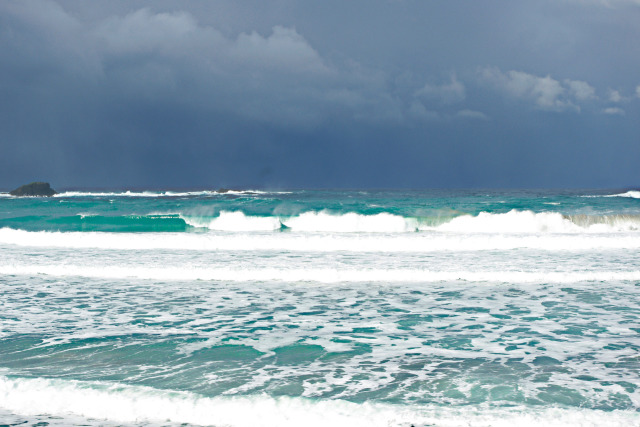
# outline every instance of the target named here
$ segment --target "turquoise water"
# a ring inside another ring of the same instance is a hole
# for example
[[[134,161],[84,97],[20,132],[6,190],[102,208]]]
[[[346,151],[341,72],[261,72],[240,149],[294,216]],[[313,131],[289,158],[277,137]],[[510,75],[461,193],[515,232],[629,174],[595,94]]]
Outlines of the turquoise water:
[[[206,192],[179,193],[174,192],[104,193],[67,192],[53,198],[4,198],[0,210],[0,226],[35,231],[171,232],[180,231],[195,231],[198,220],[211,221],[223,212],[242,212],[250,216],[273,216],[286,218],[310,212],[325,212],[337,215],[353,212],[363,215],[386,213],[419,220],[426,225],[438,225],[460,215],[476,215],[482,212],[505,213],[514,209],[538,212],[559,212],[563,214],[593,216],[638,215],[637,199],[630,197],[581,197],[611,194],[603,190],[561,191],[484,191],[480,190],[380,191],[345,191],[237,192],[226,193]]]
[[[307,425],[513,425],[638,425],[640,414],[640,192],[591,190],[545,191],[305,191],[174,192],[66,192],[52,198],[15,198],[0,193],[0,418],[8,424],[45,425]]]

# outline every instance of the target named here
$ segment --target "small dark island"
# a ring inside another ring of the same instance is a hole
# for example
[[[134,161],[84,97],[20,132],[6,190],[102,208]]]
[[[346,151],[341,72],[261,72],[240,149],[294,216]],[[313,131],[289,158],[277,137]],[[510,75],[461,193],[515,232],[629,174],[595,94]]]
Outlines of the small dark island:
[[[50,197],[58,193],[55,190],[51,188],[49,183],[43,182],[32,182],[32,183],[24,185],[14,190],[9,192],[10,195],[17,196],[46,197]]]

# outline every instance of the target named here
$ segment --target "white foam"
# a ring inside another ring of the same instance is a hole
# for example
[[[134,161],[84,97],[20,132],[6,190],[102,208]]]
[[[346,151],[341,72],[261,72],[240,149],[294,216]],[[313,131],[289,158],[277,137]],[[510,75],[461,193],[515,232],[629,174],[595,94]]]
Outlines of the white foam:
[[[317,212],[306,212],[294,217],[278,216],[249,216],[240,211],[221,211],[218,217],[211,219],[186,216],[180,216],[188,224],[195,227],[203,227],[219,231],[272,231],[281,229],[283,225],[293,231],[306,232],[330,232],[343,233],[356,232],[383,233],[417,231],[417,220],[387,213],[383,213],[372,215],[363,215],[351,212],[343,214],[332,214],[325,211]]]
[[[255,190],[225,190],[227,191],[219,192],[219,194],[242,195],[261,194],[259,195],[270,194],[291,194],[294,192],[290,191],[275,191]]]
[[[334,215],[323,211],[321,212],[306,212],[298,216],[283,220],[283,224],[294,231],[315,232],[379,232],[383,233],[398,232],[417,231],[417,220],[387,213],[382,213],[371,215],[363,215],[351,212],[339,215]]]
[[[473,232],[488,233],[526,233],[549,232],[576,232],[581,228],[558,213],[535,213],[531,211],[521,211],[513,210],[506,213],[501,213],[495,214],[483,212],[476,216],[465,215],[457,217],[448,222],[437,227],[440,230],[445,231],[462,232],[469,233]]]
[[[551,234],[501,234],[475,233],[469,234],[441,232],[437,231],[416,233],[368,234],[335,234],[262,232],[240,233],[219,232],[199,233],[120,233],[98,232],[36,232],[4,228],[0,230],[0,244],[35,247],[87,248],[129,250],[151,250],[155,249],[213,251],[217,250],[250,251],[331,252],[335,251],[425,253],[431,252],[456,251],[508,250],[520,248],[526,248],[550,251],[580,251],[596,249],[640,249],[640,240],[635,233]]]
[[[582,215],[565,216],[557,212],[536,212],[514,210],[504,213],[495,213],[481,212],[477,216],[467,215],[456,217],[445,223],[437,225],[426,225],[421,223],[419,218],[404,217],[388,213],[365,215],[350,212],[342,214],[333,214],[326,211],[316,212],[305,212],[299,215],[290,217],[282,216],[249,216],[240,211],[222,211],[218,217],[213,219],[181,216],[189,225],[221,231],[266,231],[279,230],[282,225],[293,231],[302,232],[361,233],[400,233],[420,231],[444,231],[452,233],[603,233],[621,231],[633,231],[640,230],[640,217],[631,215],[592,216]]]
[[[631,190],[624,193],[606,196],[607,197],[621,197],[636,198],[640,198],[640,191],[638,190]]]
[[[196,227],[205,227],[212,230],[237,232],[256,231],[272,231],[280,229],[283,226],[278,218],[269,216],[268,217],[248,216],[239,211],[230,212],[226,211],[222,211],[219,216],[209,221],[196,218],[182,217],[185,222],[190,225]]]
[[[95,266],[68,264],[30,264],[10,264],[0,265],[0,275],[45,275],[59,277],[77,276],[94,278],[121,279],[131,278],[164,281],[191,281],[195,280],[237,282],[313,282],[324,283],[369,282],[388,283],[392,282],[419,283],[458,281],[500,283],[570,283],[594,281],[640,281],[640,270],[630,271],[517,271],[510,270],[498,271],[436,271],[427,269],[377,268],[280,268],[272,267],[260,268],[194,267],[190,266],[168,267],[107,265]]]
[[[239,427],[338,426],[386,427],[415,425],[512,427],[517,426],[569,426],[592,427],[606,425],[612,427],[636,425],[640,420],[640,414],[632,411],[618,411],[608,412],[577,408],[547,408],[543,409],[519,408],[438,407],[431,405],[394,405],[370,402],[359,404],[341,400],[315,400],[291,397],[274,398],[264,395],[236,397],[206,397],[187,392],[161,390],[145,387],[105,383],[37,378],[10,378],[0,375],[0,408],[25,416],[47,414],[58,417],[73,416],[123,423],[166,422]]]
[[[591,195],[579,196],[581,197],[588,198],[609,197],[619,197],[636,198],[640,198],[640,190],[630,190],[624,193],[615,194],[603,195]]]
[[[425,227],[421,229],[435,229],[442,231],[461,233],[604,233],[623,231],[635,231],[640,229],[640,217],[631,215],[590,216],[586,215],[563,215],[557,212],[537,212],[512,210],[506,213],[493,213],[481,212],[477,216],[465,215],[457,217],[446,223],[435,227]]]

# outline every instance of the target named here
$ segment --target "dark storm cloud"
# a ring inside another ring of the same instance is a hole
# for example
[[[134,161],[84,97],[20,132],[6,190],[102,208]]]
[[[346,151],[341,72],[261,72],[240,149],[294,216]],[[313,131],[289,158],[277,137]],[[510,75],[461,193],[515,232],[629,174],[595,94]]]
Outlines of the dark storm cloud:
[[[169,186],[265,185],[276,186],[627,186],[640,181],[640,175],[628,156],[640,155],[638,116],[640,100],[640,51],[638,46],[640,6],[634,1],[484,2],[292,2],[104,2],[50,1],[7,1],[0,4],[1,149],[0,187],[8,188],[32,179],[48,179],[62,186]]]

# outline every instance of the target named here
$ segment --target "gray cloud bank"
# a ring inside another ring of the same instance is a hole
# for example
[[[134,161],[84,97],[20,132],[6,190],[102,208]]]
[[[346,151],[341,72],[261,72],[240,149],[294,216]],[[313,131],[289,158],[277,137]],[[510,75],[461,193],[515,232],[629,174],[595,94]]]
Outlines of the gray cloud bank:
[[[0,2],[0,149],[0,187],[9,188],[30,179],[48,179],[62,186],[109,187],[214,187],[220,185],[300,187],[497,187],[630,186],[640,182],[640,170],[632,159],[640,156],[640,77],[628,66],[640,66],[639,49],[631,36],[638,35],[639,6],[633,2],[531,2],[505,8],[498,2],[487,2],[480,11],[474,1],[445,5],[417,2],[328,2],[320,6],[279,0],[266,7],[262,3],[214,2],[90,2],[40,0]],[[575,61],[558,60],[562,55],[580,55]],[[599,31],[609,30],[604,40]]]

